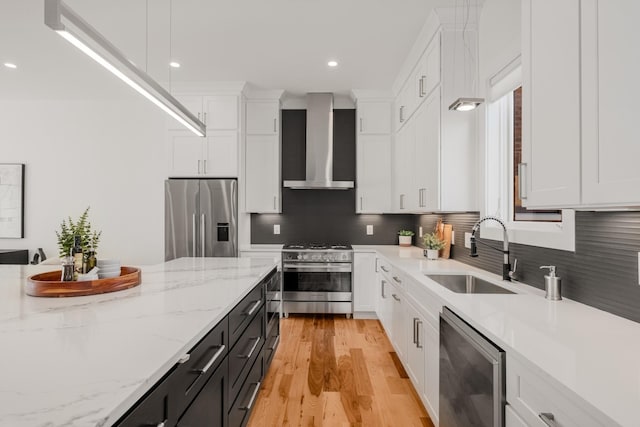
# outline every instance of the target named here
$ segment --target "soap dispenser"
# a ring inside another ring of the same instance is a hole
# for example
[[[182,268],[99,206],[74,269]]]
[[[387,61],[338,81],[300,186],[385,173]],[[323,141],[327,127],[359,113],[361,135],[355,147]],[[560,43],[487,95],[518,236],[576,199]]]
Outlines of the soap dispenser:
[[[561,278],[556,275],[556,266],[541,266],[540,269],[550,269],[549,274],[544,276],[545,282],[545,289],[546,293],[545,298],[552,301],[558,301],[562,299],[561,292]]]

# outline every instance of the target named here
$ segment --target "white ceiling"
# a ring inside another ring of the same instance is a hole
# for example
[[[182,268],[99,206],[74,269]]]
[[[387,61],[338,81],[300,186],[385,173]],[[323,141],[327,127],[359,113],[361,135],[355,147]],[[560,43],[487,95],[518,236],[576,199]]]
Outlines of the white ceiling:
[[[260,88],[283,89],[295,94],[313,91],[346,92],[352,89],[389,89],[432,7],[455,6],[455,0],[133,0],[66,0],[71,7],[157,80],[163,82],[246,81]],[[0,62],[15,62],[19,69],[10,70],[0,66],[0,99],[33,98],[127,96],[131,91],[44,25],[43,0],[0,0]],[[183,64],[177,71],[168,68],[169,56]],[[329,59],[336,59],[341,65],[331,70],[326,64]]]

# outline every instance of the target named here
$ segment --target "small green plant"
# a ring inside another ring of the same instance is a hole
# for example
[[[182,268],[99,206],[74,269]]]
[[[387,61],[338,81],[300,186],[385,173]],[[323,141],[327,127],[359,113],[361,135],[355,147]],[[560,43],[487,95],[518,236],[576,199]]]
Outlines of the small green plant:
[[[412,231],[408,230],[400,230],[398,233],[399,236],[413,236],[416,234]]]
[[[435,232],[433,233],[428,233],[423,236],[423,242],[426,249],[433,250],[439,250],[445,247],[445,241],[439,238]]]
[[[88,217],[90,207],[87,207],[81,216],[75,222],[69,215],[68,220],[63,219],[60,227],[60,231],[56,231],[57,241],[59,249],[59,257],[68,256],[74,244],[74,236],[79,235],[83,252],[89,251],[92,247],[96,252],[101,236],[102,231],[94,231]]]

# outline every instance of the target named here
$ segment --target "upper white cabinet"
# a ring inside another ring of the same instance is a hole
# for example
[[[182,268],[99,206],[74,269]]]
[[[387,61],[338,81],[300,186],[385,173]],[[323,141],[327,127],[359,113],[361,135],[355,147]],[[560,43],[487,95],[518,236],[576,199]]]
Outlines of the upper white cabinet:
[[[218,132],[211,132],[204,138],[193,135],[190,131],[169,131],[169,177],[201,177],[234,178],[238,176],[238,135],[236,131]]]
[[[440,194],[441,190],[440,179],[440,166],[441,162],[440,151],[440,114],[441,102],[439,89],[429,97],[416,113],[415,117],[414,150],[415,156],[414,177],[412,190],[417,201],[417,210],[433,211],[440,209]],[[441,195],[446,198],[448,194]],[[455,191],[453,185],[451,191]]]
[[[582,56],[582,160],[582,204],[595,206],[602,205],[640,205],[640,169],[637,164],[640,157],[640,143],[637,136],[636,121],[640,115],[640,86],[637,82],[640,75],[640,52],[638,48],[637,21],[640,16],[640,2],[633,0],[581,0]]]
[[[394,141],[394,148],[393,181],[394,185],[392,210],[398,212],[411,212],[417,209],[417,195],[413,187],[413,180],[414,168],[417,163],[415,156],[415,122],[411,122],[397,132]]]
[[[356,213],[385,213],[390,211],[391,197],[391,115],[392,105],[389,100],[357,99],[356,168]]]
[[[278,99],[261,100],[246,100],[246,128],[247,132],[245,150],[245,204],[247,212],[258,213],[281,213],[281,188],[280,155],[281,151],[280,136],[280,104]]]
[[[280,108],[279,101],[275,100],[251,100],[247,102],[246,109],[246,130],[247,134],[272,135],[279,135]]]
[[[228,95],[208,95],[204,96],[192,95],[176,95],[176,98],[200,120],[206,125],[207,130],[236,130],[239,125],[238,116],[239,106],[239,96],[232,94]],[[172,118],[169,122],[169,129],[182,129],[185,127]]]
[[[366,101],[358,100],[357,105],[357,129],[359,135],[365,135],[378,134],[389,135],[391,132],[391,103],[388,101]]]
[[[635,101],[640,94],[640,86],[634,84],[640,71],[640,59],[634,37],[635,19],[640,13],[640,4],[632,0],[599,1],[591,0],[556,2],[549,0],[524,0],[523,5],[523,145],[524,181],[521,195],[526,206],[534,208],[589,207],[619,207],[640,205],[640,169],[635,166],[640,155],[640,146],[637,142],[634,120],[640,113],[640,105]]]

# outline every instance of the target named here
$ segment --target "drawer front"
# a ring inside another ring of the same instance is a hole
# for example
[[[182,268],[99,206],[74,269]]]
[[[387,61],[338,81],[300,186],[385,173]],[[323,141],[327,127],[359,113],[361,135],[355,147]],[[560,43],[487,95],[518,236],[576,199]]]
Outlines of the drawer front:
[[[266,373],[270,365],[279,344],[280,339],[279,328],[279,321],[270,331],[267,337],[264,349],[264,355],[265,365],[264,369]]]
[[[115,425],[119,427],[142,427],[162,425],[162,422],[167,427],[175,424],[175,414],[169,414],[168,400],[168,396],[170,389],[168,379],[163,379],[154,387],[150,393],[146,396],[127,414],[118,422]]]
[[[229,343],[230,347],[233,347],[246,328],[257,314],[261,306],[264,302],[264,285],[261,283],[252,290],[230,313],[228,317],[229,321]]]
[[[221,363],[229,351],[228,336],[228,323],[226,317],[194,347],[189,354],[189,359],[183,363],[178,364],[175,372],[172,378],[172,393],[175,398],[178,414],[182,413],[202,388],[208,379]]]
[[[261,358],[258,358],[253,365],[249,374],[240,391],[236,400],[230,409],[228,419],[229,423],[229,427],[245,427],[248,421],[253,407],[256,403],[262,379],[264,375],[263,368],[263,362]]]
[[[231,350],[229,354],[229,370],[230,374],[229,383],[229,395],[232,403],[249,372],[250,368],[261,352],[265,339],[264,304],[262,309],[258,310],[258,314],[254,318],[236,344]]]
[[[204,386],[178,422],[178,427],[226,426],[228,402],[227,400],[228,394],[227,384],[228,376],[228,369],[227,360],[225,359],[215,372],[209,378]]]
[[[527,425],[544,427],[548,425],[554,425],[560,427],[600,427],[616,425],[605,420],[603,416],[584,403],[578,402],[576,396],[569,396],[558,389],[548,382],[531,371],[517,360],[507,354],[507,400],[514,410],[524,421]],[[552,414],[555,424],[551,422],[546,423],[541,419],[541,414]]]

